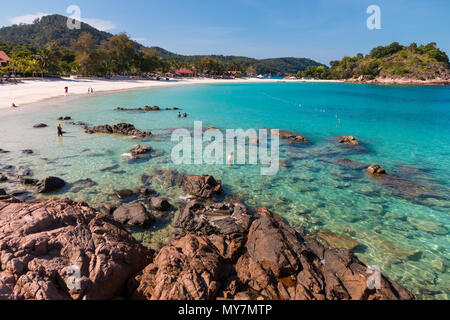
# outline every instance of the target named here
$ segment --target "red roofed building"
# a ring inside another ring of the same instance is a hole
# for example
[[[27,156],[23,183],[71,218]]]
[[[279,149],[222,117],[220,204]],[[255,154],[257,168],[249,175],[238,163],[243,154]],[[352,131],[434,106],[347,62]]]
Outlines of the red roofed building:
[[[180,75],[187,76],[192,76],[196,73],[194,72],[193,71],[186,68],[182,68],[177,70],[176,69],[175,73]]]
[[[0,51],[0,66],[6,66],[6,65],[11,59],[4,51]]]

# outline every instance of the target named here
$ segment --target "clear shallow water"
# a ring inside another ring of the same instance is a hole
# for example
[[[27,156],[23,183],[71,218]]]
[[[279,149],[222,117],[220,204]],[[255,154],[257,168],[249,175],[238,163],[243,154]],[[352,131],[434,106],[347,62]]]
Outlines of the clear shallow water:
[[[198,85],[150,89],[41,103],[32,109],[40,111],[13,110],[0,115],[0,148],[13,152],[0,156],[0,163],[29,166],[37,178],[52,175],[59,176],[71,183],[81,179],[91,178],[98,184],[92,187],[66,188],[61,194],[85,201],[94,206],[111,198],[107,195],[118,189],[139,187],[141,174],[151,172],[151,168],[176,168],[185,173],[210,174],[223,182],[227,192],[254,206],[267,206],[287,219],[292,225],[312,233],[324,228],[353,238],[362,244],[355,252],[366,264],[378,265],[384,273],[404,285],[422,298],[450,299],[449,253],[450,247],[450,202],[448,198],[450,183],[450,87],[383,86],[344,84],[273,83],[265,84]],[[280,152],[284,165],[276,177],[262,177],[258,166],[174,166],[169,159],[172,145],[165,129],[182,127],[191,128],[196,120],[220,128],[276,128],[293,130],[308,138],[313,144],[299,148],[282,144]],[[81,128],[62,123],[67,134],[62,140],[56,137],[56,119],[63,114],[92,125],[128,122],[143,130],[166,134],[144,143],[161,152],[148,161],[128,164],[121,155],[139,142],[125,137],[84,134]],[[439,198],[407,199],[394,195],[359,170],[348,170],[333,163],[334,159],[345,158],[368,164],[379,163],[389,172],[418,183],[433,187]],[[158,105],[162,107],[180,107],[191,116],[187,119],[178,119],[175,111],[136,113],[113,111],[115,107],[137,108],[145,105]],[[354,135],[369,151],[356,153],[337,146],[331,138],[339,134]],[[146,241],[163,241],[171,231],[160,228],[149,233],[136,235]],[[176,202],[180,192],[160,186],[159,191]],[[51,127],[43,129],[32,129],[33,124],[45,122]],[[37,153],[33,156],[20,154],[22,149],[33,149]],[[113,164],[115,172],[100,170]]]

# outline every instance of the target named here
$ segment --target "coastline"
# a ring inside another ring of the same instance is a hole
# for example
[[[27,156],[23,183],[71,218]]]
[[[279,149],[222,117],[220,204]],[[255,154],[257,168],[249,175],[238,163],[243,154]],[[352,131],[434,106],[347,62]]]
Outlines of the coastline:
[[[13,102],[19,107],[24,107],[28,105],[46,100],[60,97],[64,97],[64,87],[69,86],[69,96],[90,96],[87,94],[88,88],[93,88],[94,93],[111,93],[150,88],[198,84],[255,83],[299,82],[343,82],[332,80],[310,80],[306,81],[300,80],[268,79],[255,79],[257,78],[228,80],[216,79],[200,79],[186,79],[165,81],[149,80],[114,80],[82,79],[72,80],[68,79],[48,80],[26,80],[16,85],[4,85],[0,86],[0,110],[10,108]]]

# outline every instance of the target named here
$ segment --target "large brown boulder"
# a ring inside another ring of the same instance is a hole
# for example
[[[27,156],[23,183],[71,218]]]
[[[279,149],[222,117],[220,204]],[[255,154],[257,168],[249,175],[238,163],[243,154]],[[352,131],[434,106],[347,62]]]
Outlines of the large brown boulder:
[[[113,216],[115,220],[125,225],[133,226],[142,228],[146,229],[150,227],[155,221],[154,217],[145,207],[145,206],[140,203],[133,203],[127,204],[121,206],[113,212]]]
[[[171,245],[162,248],[151,264],[133,280],[130,281],[129,287],[132,299],[163,300],[211,300],[216,298],[221,287],[221,278],[226,277],[225,263],[212,244],[205,238],[189,234],[178,240],[173,241]]]
[[[183,182],[183,189],[187,194],[198,197],[203,198],[210,198],[214,195],[220,195],[223,191],[220,182],[216,181],[212,176],[206,175],[185,175]]]
[[[338,250],[326,248],[314,240],[298,233],[272,214],[266,209],[260,209],[260,218],[254,221],[249,232],[247,245],[248,253],[241,256],[235,267],[239,278],[242,282],[268,299],[323,300],[359,300],[382,299],[395,300],[402,299],[414,299],[413,295],[396,283],[380,275],[381,289],[369,289],[367,282],[369,278],[368,267],[363,264],[352,254],[346,250]]]
[[[9,201],[0,201],[0,299],[14,299],[47,300],[66,299],[85,300],[112,299],[118,297],[123,291],[128,280],[152,261],[150,252],[135,240],[126,230],[103,214],[99,214],[82,203],[74,202],[66,199],[38,200],[30,202],[21,202],[13,199]],[[77,276],[76,269],[80,272],[79,281],[70,281],[71,275]]]

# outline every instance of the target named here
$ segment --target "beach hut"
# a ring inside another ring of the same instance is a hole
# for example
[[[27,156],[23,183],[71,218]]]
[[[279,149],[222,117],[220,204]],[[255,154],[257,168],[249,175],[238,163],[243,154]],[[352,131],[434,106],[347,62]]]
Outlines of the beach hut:
[[[193,71],[186,68],[182,68],[177,70],[176,69],[175,73],[180,76],[187,77],[193,77],[195,75],[195,71],[194,73]]]
[[[8,65],[7,64],[11,59],[5,52],[0,50],[0,66],[4,67],[4,66]]]

